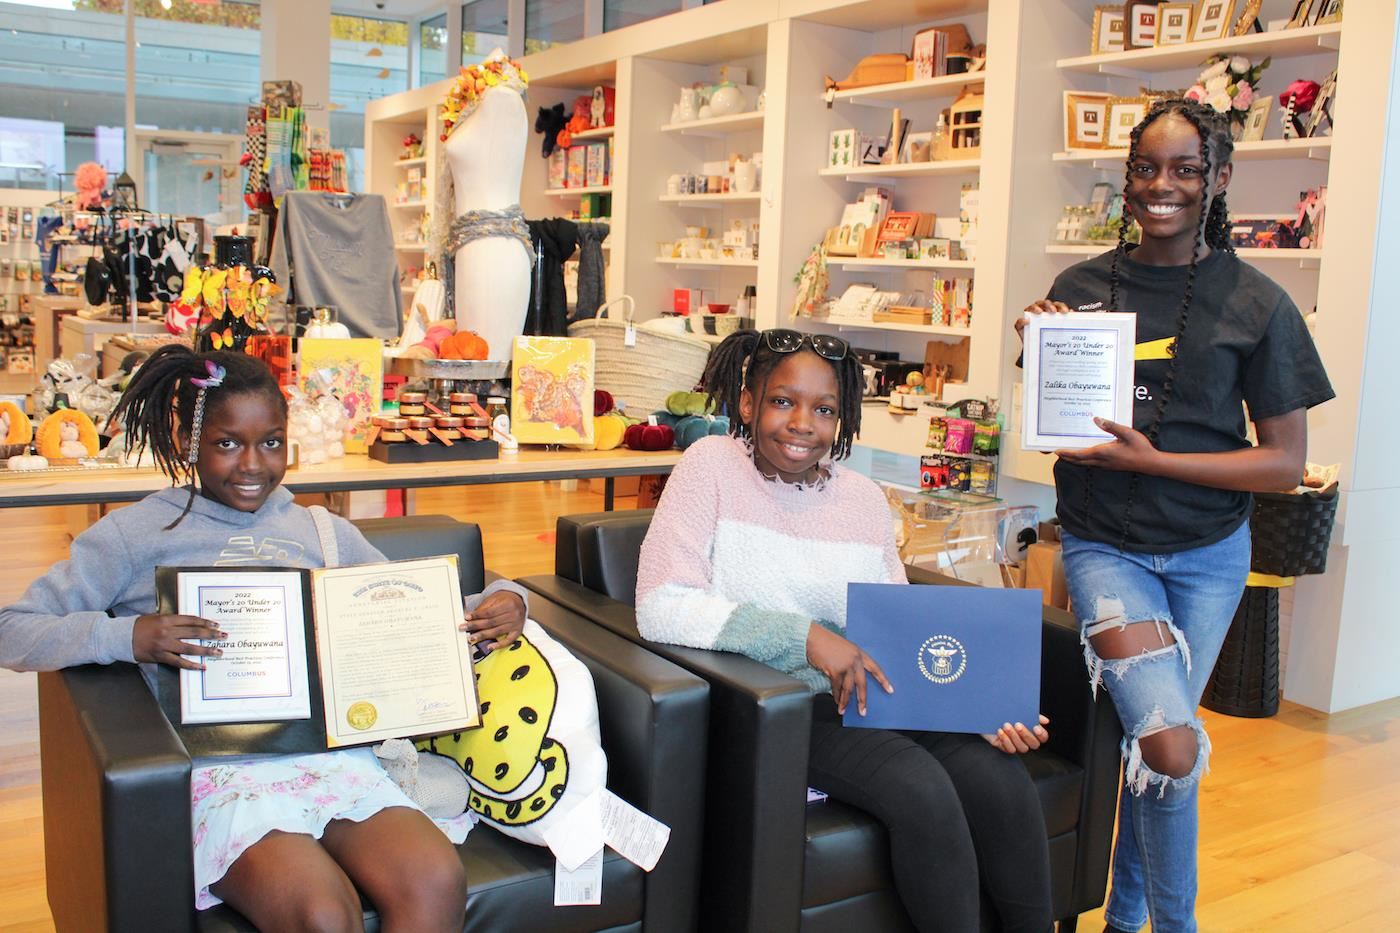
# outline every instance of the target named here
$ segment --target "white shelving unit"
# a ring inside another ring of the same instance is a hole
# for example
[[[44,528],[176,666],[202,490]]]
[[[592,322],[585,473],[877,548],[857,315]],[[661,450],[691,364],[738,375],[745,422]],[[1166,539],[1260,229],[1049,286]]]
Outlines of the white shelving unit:
[[[837,267],[844,271],[881,270],[970,270],[977,268],[974,260],[943,260],[830,257],[829,265]]]
[[[611,193],[613,189],[612,185],[603,185],[599,186],[587,186],[571,188],[544,189],[543,194],[549,197],[562,198],[575,198],[593,194],[606,194]]]
[[[1235,142],[1233,161],[1240,162],[1306,159],[1325,161],[1331,159],[1332,137],[1297,139],[1276,139]],[[1126,148],[1116,149],[1058,151],[1051,156],[1054,162],[1076,164],[1091,164],[1096,168],[1122,170],[1129,152]]]
[[[735,258],[698,259],[682,259],[658,257],[655,261],[659,264],[683,268],[757,268],[759,264],[758,259]]]
[[[694,207],[721,207],[725,204],[729,204],[746,202],[755,203],[759,202],[762,194],[756,192],[729,192],[718,194],[690,195],[663,195],[658,199],[663,203]]]
[[[1340,48],[1342,23],[1282,31],[1257,33],[1239,37],[1232,37],[1161,47],[1135,49],[1119,52],[1061,58],[1054,63],[1059,70],[1133,78],[1168,71],[1199,67],[1202,61],[1216,54],[1226,52],[1242,54],[1254,59],[1265,56],[1278,58],[1295,57]]]
[[[971,335],[971,328],[942,325],[845,320],[834,319],[808,318],[805,322],[833,327],[841,331],[859,331],[905,333],[933,336],[965,337]]]
[[[966,87],[984,87],[987,72],[983,71],[950,75],[836,91],[832,96],[832,101],[888,108],[895,107],[908,102],[933,98],[954,98]]]
[[[750,111],[742,113],[721,116],[680,123],[669,123],[661,126],[661,132],[689,136],[712,138],[723,138],[733,133],[745,130],[759,129],[764,125],[764,111]]]
[[[911,177],[975,174],[980,171],[981,163],[980,159],[966,160],[949,160],[888,165],[880,164],[864,165],[848,168],[827,168],[819,171],[820,175],[826,177],[844,177],[847,181],[865,184],[871,184],[883,180],[895,180]]]

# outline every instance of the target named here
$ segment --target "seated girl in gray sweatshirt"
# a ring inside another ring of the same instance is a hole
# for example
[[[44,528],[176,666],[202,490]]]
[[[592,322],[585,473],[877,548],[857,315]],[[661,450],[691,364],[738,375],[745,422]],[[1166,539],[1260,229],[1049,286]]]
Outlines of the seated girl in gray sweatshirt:
[[[278,384],[263,362],[231,351],[198,355],[182,345],[158,349],[139,370],[116,410],[131,447],[149,447],[162,471],[190,486],[163,490],[105,517],[73,541],[70,557],[33,582],[18,602],[0,610],[0,665],[16,670],[54,670],[87,663],[150,662],[200,669],[188,656],[218,656],[220,648],[197,643],[224,637],[215,624],[192,616],[155,614],[155,566],[321,567],[325,561],[315,518],[280,485],[286,470],[287,406]],[[452,842],[461,842],[470,826],[469,816],[435,824],[394,785],[368,747],[319,754],[195,760],[191,780],[196,905],[200,910],[227,900],[260,929],[359,928],[361,909],[357,888],[376,906],[385,929],[461,930],[464,920],[467,882]],[[513,643],[524,625],[526,595],[516,584],[497,582],[471,601],[462,629],[486,647]],[[328,515],[342,564],[381,562],[384,558],[348,521]]]

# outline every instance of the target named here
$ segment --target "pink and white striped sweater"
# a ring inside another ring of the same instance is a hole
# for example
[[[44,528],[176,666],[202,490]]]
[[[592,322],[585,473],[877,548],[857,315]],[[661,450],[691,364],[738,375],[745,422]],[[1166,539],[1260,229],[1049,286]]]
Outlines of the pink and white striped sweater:
[[[812,621],[838,632],[844,632],[848,582],[907,582],[896,550],[888,506],[873,480],[833,463],[828,481],[809,488],[766,479],[755,468],[747,443],[730,436],[711,436],[692,444],[672,473],[641,549],[635,600],[640,634],[653,641],[741,653],[803,680],[814,692],[829,692],[830,681],[806,662],[806,641]]]

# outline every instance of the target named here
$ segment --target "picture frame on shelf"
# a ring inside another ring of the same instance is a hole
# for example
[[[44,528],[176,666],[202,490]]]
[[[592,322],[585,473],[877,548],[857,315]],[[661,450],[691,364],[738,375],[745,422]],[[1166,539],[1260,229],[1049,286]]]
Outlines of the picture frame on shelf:
[[[1242,131],[1241,141],[1261,141],[1264,137],[1273,103],[1273,96],[1257,97],[1252,103],[1246,115]]]
[[[1310,13],[1316,0],[1297,0],[1293,13],[1288,22],[1284,28],[1289,29],[1300,28],[1308,25]]]
[[[1335,68],[1322,83],[1313,106],[1304,125],[1304,135],[1309,138],[1315,137],[1321,127],[1322,119],[1326,118],[1329,130],[1332,126],[1330,103],[1336,91],[1337,77],[1337,72]]]
[[[1138,48],[1152,48],[1155,44],[1158,9],[1157,0],[1129,0],[1124,5],[1124,47],[1128,50]]]
[[[1132,131],[1145,117],[1151,101],[1146,97],[1114,97],[1109,101],[1108,112],[1108,123],[1105,135],[1105,149],[1130,148]]]
[[[1320,7],[1312,25],[1322,25],[1342,22],[1343,17],[1343,0],[1320,0]]]
[[[1105,149],[1109,105],[1114,96],[1107,93],[1098,92],[1064,91],[1063,95],[1064,103],[1064,145],[1066,150],[1083,149]]]
[[[1191,32],[1192,41],[1204,41],[1223,38],[1226,34],[1227,27],[1232,24],[1235,0],[1201,0]]]
[[[1260,26],[1258,18],[1262,8],[1263,0],[1245,0],[1243,8],[1239,14],[1231,31],[1231,36],[1240,37],[1247,35],[1252,31],[1260,31]]]
[[[1097,6],[1095,10],[1091,40],[1091,54],[1101,54],[1125,51],[1124,39],[1125,15],[1123,8],[1118,6]]]
[[[1160,47],[1189,43],[1191,39],[1191,33],[1197,4],[1190,2],[1170,2],[1161,4],[1158,9],[1155,45]]]

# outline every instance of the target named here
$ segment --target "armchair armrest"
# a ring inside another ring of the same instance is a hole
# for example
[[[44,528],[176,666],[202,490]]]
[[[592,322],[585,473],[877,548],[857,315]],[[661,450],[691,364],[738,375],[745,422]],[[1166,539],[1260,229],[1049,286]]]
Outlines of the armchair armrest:
[[[91,665],[38,675],[43,809],[48,897],[57,930],[149,931],[190,929],[194,916],[189,755],[159,708],[136,666],[120,663],[104,666]]]
[[[811,697],[805,685],[754,660],[739,655],[648,642],[640,637],[632,608],[556,575],[525,577],[518,581],[542,598],[563,607],[702,677],[710,686],[709,748],[725,750],[723,754],[710,754],[706,763],[705,806],[713,813],[725,813],[727,818],[706,820],[703,866],[704,876],[703,929],[789,930],[800,914]],[[543,611],[536,603],[531,614]]]

